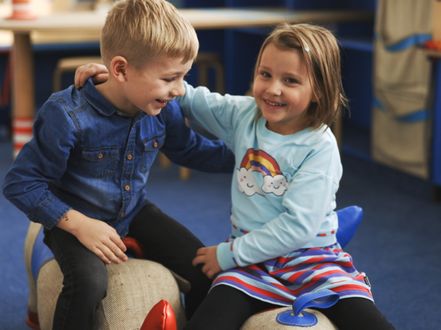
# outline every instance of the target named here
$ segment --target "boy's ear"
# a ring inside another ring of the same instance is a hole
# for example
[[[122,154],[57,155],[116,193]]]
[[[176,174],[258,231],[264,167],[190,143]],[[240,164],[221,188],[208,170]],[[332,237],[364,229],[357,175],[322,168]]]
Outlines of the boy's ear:
[[[116,56],[112,58],[110,65],[110,74],[114,76],[117,80],[121,82],[126,81],[126,77],[127,67],[128,63],[125,57],[121,56]]]

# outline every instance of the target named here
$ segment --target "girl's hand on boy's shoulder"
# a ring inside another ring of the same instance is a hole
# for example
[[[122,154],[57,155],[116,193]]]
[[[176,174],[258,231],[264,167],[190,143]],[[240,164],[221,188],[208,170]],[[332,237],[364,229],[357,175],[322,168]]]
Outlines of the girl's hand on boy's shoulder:
[[[96,63],[89,63],[80,66],[75,70],[74,84],[77,89],[79,89],[84,86],[85,83],[89,77],[93,77],[94,84],[102,83],[108,80],[108,75],[109,77],[108,71],[105,65]]]
[[[211,246],[209,247],[204,247],[197,250],[196,256],[193,260],[192,264],[195,266],[201,264],[202,266],[202,271],[208,278],[212,278],[221,271],[221,269],[217,260],[217,256],[216,254],[217,250],[217,246]]]
[[[74,210],[69,210],[61,219],[58,224],[58,227],[71,233],[87,248],[99,257],[104,263],[109,264],[114,263],[118,264],[129,260],[125,253],[126,247],[115,229],[106,223],[97,219],[90,218],[79,212]]]

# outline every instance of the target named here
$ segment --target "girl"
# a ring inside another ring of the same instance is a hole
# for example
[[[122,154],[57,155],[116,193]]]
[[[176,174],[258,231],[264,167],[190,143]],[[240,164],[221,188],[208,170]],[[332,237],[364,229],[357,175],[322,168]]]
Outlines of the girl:
[[[236,164],[232,184],[231,236],[227,242],[199,249],[192,264],[202,266],[202,271],[210,278],[214,278],[212,289],[186,325],[186,329],[238,329],[253,314],[275,306],[290,306],[299,295],[324,289],[330,289],[339,295],[339,300],[334,306],[321,311],[340,329],[394,329],[374,305],[371,291],[366,276],[355,268],[351,257],[337,242],[336,194],[342,174],[342,168],[337,143],[329,127],[346,103],[340,74],[340,55],[337,40],[330,31],[322,27],[306,24],[283,25],[276,28],[263,43],[256,63],[252,97],[213,94],[204,87],[194,88],[186,84],[186,93],[179,101],[190,121],[202,126],[221,139],[234,151]],[[91,73],[90,67],[77,73],[76,82],[80,81],[82,75]]]
[[[253,98],[215,94],[202,87],[196,89],[186,84],[186,93],[179,101],[190,121],[194,121],[225,141],[234,153],[236,165],[232,185],[231,235],[228,241],[215,246],[199,248],[193,263],[201,266],[207,276],[214,279],[211,291],[187,325],[186,329],[205,329],[209,323],[211,329],[237,329],[253,314],[276,305],[290,305],[300,294],[326,289],[336,292],[340,296],[339,303],[322,312],[340,329],[393,329],[375,306],[366,276],[354,267],[351,256],[340,247],[336,240],[337,222],[335,196],[343,173],[337,143],[329,127],[346,103],[341,80],[339,46],[333,34],[325,28],[306,24],[286,25],[277,27],[264,42],[258,55],[253,85]]]

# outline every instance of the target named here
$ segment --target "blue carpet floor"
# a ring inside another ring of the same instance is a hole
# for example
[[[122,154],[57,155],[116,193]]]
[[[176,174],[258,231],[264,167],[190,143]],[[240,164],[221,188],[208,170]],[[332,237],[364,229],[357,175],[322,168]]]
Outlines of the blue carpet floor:
[[[422,330],[440,329],[441,320],[440,310],[441,302],[441,204],[432,201],[431,188],[428,183],[376,164],[349,157],[343,157],[344,175],[338,197],[339,208],[354,204],[362,206],[364,210],[364,219],[354,238],[346,248],[353,256],[357,267],[367,273],[373,286],[373,292],[378,306],[397,329]],[[151,200],[188,227],[206,244],[214,244],[225,239],[229,230],[228,222],[230,174],[207,174],[193,171],[188,181],[180,181],[177,167],[173,166],[167,169],[154,168],[150,182]],[[0,330],[11,330],[28,329],[24,323],[26,310],[27,286],[23,260],[23,243],[28,222],[23,215],[19,212],[0,194],[0,284]],[[0,185],[11,160],[11,148],[9,143],[0,143]]]

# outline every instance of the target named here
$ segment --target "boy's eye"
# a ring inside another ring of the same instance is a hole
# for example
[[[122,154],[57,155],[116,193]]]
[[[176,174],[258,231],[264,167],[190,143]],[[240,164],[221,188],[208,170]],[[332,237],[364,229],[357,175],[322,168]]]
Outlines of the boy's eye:
[[[184,79],[191,75],[188,72],[187,74],[179,75],[171,77],[163,78],[163,80],[169,83],[173,82],[179,79]]]

